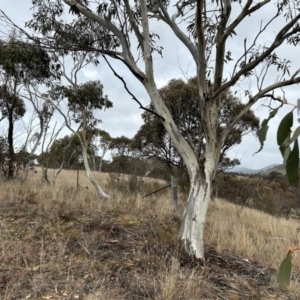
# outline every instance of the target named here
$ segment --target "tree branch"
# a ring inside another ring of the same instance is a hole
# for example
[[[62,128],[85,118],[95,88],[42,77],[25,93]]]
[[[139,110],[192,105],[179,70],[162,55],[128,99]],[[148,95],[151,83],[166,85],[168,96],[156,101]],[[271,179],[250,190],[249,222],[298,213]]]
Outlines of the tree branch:
[[[103,56],[105,60],[115,76],[121,80],[124,86],[124,87],[128,93],[132,98],[135,101],[140,105],[140,109],[142,109],[158,117],[163,121],[165,121],[165,119],[164,118],[154,111],[148,108],[144,107],[138,99],[132,94],[128,88],[126,83],[122,77],[115,71],[105,56]]]
[[[129,2],[128,0],[124,0],[126,11],[127,15],[128,13],[129,21],[133,29],[138,41],[142,48],[143,50],[143,38],[141,33],[140,32],[133,15],[130,7]]]
[[[240,112],[233,120],[229,126],[222,132],[221,136],[220,143],[223,144],[226,138],[229,133],[244,114],[260,99],[264,97],[269,97],[274,99],[275,100],[279,101],[281,100],[277,97],[272,97],[272,95],[267,93],[276,89],[295,84],[300,83],[300,75],[299,77],[295,77],[288,80],[283,81],[272,84],[260,91],[253,97],[251,98],[245,106]]]
[[[198,62],[198,57],[197,50],[195,46],[191,41],[177,25],[175,22],[175,19],[172,20],[169,15],[164,6],[161,0],[158,0],[159,6],[162,12],[164,17],[163,21],[167,24],[168,24],[175,34],[183,44],[187,47],[191,54],[197,66]]]
[[[78,10],[81,13],[87,18],[92,20],[111,31],[115,36],[117,36],[122,46],[123,53],[123,57],[126,62],[130,67],[131,71],[133,69],[135,74],[139,74],[139,76],[143,78],[144,76],[143,72],[138,68],[133,58],[127,41],[126,41],[124,33],[123,33],[115,26],[110,22],[104,18],[103,18],[98,15],[97,15],[87,8],[79,3],[75,0],[62,0],[69,6],[75,6]]]
[[[276,36],[272,44],[262,53],[255,59],[252,61],[246,64],[228,81],[215,91],[211,98],[213,98],[217,97],[220,93],[232,86],[239,80],[241,76],[252,70],[260,63],[277,48],[288,38],[292,35],[296,33],[300,32],[300,28],[299,26],[295,27],[292,31],[288,33],[289,30],[297,23],[300,18],[300,14],[297,15],[299,16],[297,16],[283,27]]]
[[[222,83],[223,73],[224,63],[225,49],[227,36],[224,35],[227,23],[231,13],[231,4],[230,0],[224,0],[224,8],[222,12],[221,19],[219,23],[216,39],[216,59],[215,66],[214,87],[214,91],[218,89],[221,85]]]
[[[200,99],[203,99],[204,94],[206,87],[206,70],[207,64],[206,66],[205,49],[205,37],[203,23],[202,16],[204,4],[204,0],[198,0],[197,2],[197,6],[196,10],[195,19],[196,28],[198,40],[198,60],[199,62],[197,66],[197,74],[198,84]]]
[[[244,18],[254,12],[258,10],[266,4],[270,2],[272,0],[265,0],[257,4],[250,9],[249,9],[251,5],[253,2],[253,0],[247,0],[247,2],[239,16],[229,25],[225,31],[224,36],[225,39],[229,36]]]

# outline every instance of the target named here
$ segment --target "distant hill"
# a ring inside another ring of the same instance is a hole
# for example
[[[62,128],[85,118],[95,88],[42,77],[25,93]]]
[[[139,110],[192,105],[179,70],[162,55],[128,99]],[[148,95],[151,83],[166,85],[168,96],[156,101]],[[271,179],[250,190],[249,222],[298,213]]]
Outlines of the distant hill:
[[[280,173],[285,174],[285,171],[282,167],[282,165],[276,164],[272,164],[260,169],[254,169],[246,168],[241,166],[237,166],[227,171],[228,172],[234,172],[246,174],[252,174],[263,173],[267,174],[273,171],[279,172]]]

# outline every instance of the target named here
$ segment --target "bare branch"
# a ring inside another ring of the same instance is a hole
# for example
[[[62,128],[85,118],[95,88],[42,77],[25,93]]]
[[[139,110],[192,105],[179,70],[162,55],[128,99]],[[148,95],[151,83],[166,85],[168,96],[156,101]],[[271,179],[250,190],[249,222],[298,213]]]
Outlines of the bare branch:
[[[224,8],[222,12],[221,19],[221,20],[218,25],[218,30],[216,38],[216,54],[215,71],[214,86],[214,90],[216,90],[221,86],[222,82],[223,75],[224,61],[225,52],[226,38],[229,36],[224,35],[225,29],[231,13],[231,1],[229,0],[224,0]]]
[[[299,75],[300,69],[300,68],[292,75],[291,79],[294,79],[295,78],[298,73]]]
[[[185,34],[177,25],[175,22],[175,19],[171,19],[163,4],[161,0],[157,0],[159,1],[159,6],[162,12],[164,17],[163,21],[165,21],[170,27],[183,44],[187,47],[191,54],[196,64],[198,64],[198,57],[197,50],[195,46],[191,41]]]
[[[261,2],[260,2],[251,8],[250,9],[251,4],[252,6],[253,0],[247,0],[247,2],[239,16],[228,26],[224,33],[224,38],[226,39],[234,30],[245,17],[258,10],[265,5],[271,1],[272,0],[265,0]]]
[[[232,75],[233,77],[236,73],[236,69],[243,58],[244,60],[243,68],[246,65],[247,61],[247,56],[256,44],[257,41],[259,37],[266,29],[278,16],[278,14],[277,14],[273,17],[262,27],[262,20],[261,22],[260,29],[256,36],[255,37],[252,43],[248,48],[248,49],[246,48],[247,40],[245,37],[244,42],[244,48],[245,48],[244,52],[238,60],[237,60],[233,69]]]
[[[199,0],[197,3],[197,7],[196,11],[195,20],[197,34],[198,40],[198,57],[197,74],[198,84],[200,99],[203,99],[206,87],[206,65],[205,48],[206,50],[205,43],[205,37],[203,23],[202,16],[204,4],[204,0]]]
[[[300,32],[300,28],[299,25],[297,26],[289,32],[288,31],[297,23],[300,18],[300,14],[297,15],[297,16],[283,27],[276,36],[272,44],[267,48],[256,58],[252,61],[243,66],[231,79],[224,84],[216,91],[213,93],[212,98],[216,97],[222,92],[228,88],[234,85],[240,78],[242,76],[253,69],[260,63],[277,48],[286,40],[291,36],[296,33]]]
[[[245,106],[243,110],[241,110],[239,114],[235,116],[235,117],[231,123],[223,132],[220,140],[222,144],[224,142],[226,137],[231,130],[232,130],[234,126],[245,113],[260,99],[266,97],[273,98],[271,99],[276,100],[282,102],[282,101],[279,97],[275,97],[271,94],[267,94],[270,92],[282,87],[300,83],[300,75],[299,77],[295,77],[288,80],[283,81],[275,83],[259,91],[255,96],[251,97],[251,98]]]
[[[128,93],[132,98],[135,101],[140,105],[140,109],[142,109],[152,114],[157,116],[158,117],[163,121],[165,121],[165,119],[157,113],[154,111],[148,108],[143,106],[139,100],[132,94],[128,88],[126,83],[124,79],[115,71],[105,56],[103,56],[105,60],[115,76],[121,80],[124,86],[124,87]]]
[[[137,25],[133,15],[129,4],[129,0],[124,0],[126,11],[126,12],[128,15],[129,20],[132,27],[139,43],[141,46],[142,48],[143,46],[143,37]]]

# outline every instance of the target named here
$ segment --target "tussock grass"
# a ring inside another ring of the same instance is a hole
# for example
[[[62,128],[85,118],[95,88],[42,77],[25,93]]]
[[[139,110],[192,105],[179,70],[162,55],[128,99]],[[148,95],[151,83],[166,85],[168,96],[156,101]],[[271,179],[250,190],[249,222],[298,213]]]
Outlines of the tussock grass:
[[[47,186],[31,176],[25,184],[0,182],[0,249],[0,299],[6,299],[102,299],[154,299],[158,300],[207,299],[286,299],[299,299],[300,253],[295,253],[293,262],[295,266],[294,277],[289,291],[283,295],[276,291],[276,271],[288,248],[299,243],[298,222],[294,220],[279,219],[251,209],[240,207],[220,199],[213,201],[210,207],[205,235],[207,266],[201,266],[186,255],[177,239],[185,197],[180,195],[180,212],[175,213],[172,208],[168,191],[141,199],[142,193],[165,185],[164,181],[144,180],[142,192],[124,195],[121,186],[115,191],[110,185],[111,200],[102,200],[92,188],[76,190],[76,171],[61,174],[55,187]],[[103,182],[109,180],[109,175],[101,174]],[[131,178],[124,178],[125,186]],[[84,182],[82,186],[89,185]]]
[[[289,248],[300,244],[300,225],[298,220],[287,220],[284,218],[277,218],[257,210],[232,204],[223,200],[218,199],[211,203],[205,235],[206,244],[216,247],[217,251],[227,250],[249,259],[258,261],[277,268]],[[293,263],[297,268],[300,268],[300,253],[295,253]]]

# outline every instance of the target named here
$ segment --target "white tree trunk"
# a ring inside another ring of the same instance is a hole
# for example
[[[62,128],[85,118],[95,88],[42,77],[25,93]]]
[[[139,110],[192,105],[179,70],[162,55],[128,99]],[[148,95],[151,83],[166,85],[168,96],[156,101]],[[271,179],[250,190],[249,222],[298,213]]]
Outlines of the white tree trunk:
[[[34,157],[33,156],[36,151],[42,137],[44,131],[43,128],[44,124],[42,119],[40,117],[40,131],[37,137],[36,138],[33,148],[32,148],[30,153],[30,157]],[[25,164],[23,171],[22,177],[22,181],[23,183],[26,179],[28,175],[28,173],[30,169],[30,161],[27,161]]]
[[[103,147],[102,154],[100,159],[99,168],[99,172],[102,172],[102,167],[104,158],[108,149],[109,149],[110,141],[107,145],[103,145],[102,149]]]
[[[64,164],[64,161],[63,161],[58,170],[54,171],[54,173],[52,179],[52,185],[54,186],[56,185],[56,181],[58,176],[61,172],[63,168]]]
[[[204,241],[203,239],[207,213],[210,202],[212,198],[213,186],[213,181],[218,163],[219,155],[220,150],[211,143],[208,142],[206,146],[205,163],[201,170],[201,168],[196,169],[194,168],[190,169],[190,190],[179,233],[179,239],[182,241],[185,248],[189,255],[202,261],[205,261],[204,252]]]
[[[25,181],[27,177],[29,172],[30,166],[29,162],[26,162],[25,166],[23,170],[22,177],[21,181],[23,182]]]
[[[183,218],[181,224],[179,235],[179,239],[183,242],[185,248],[189,255],[197,259],[204,260],[204,243],[203,239],[204,229],[206,221],[206,217],[209,204],[211,197],[211,184],[208,179],[207,182],[198,179],[194,181],[194,182],[191,186]]]
[[[87,151],[87,145],[83,145],[82,143],[83,151],[82,150],[83,155],[83,159],[84,165],[86,171],[87,177],[88,177],[90,181],[96,189],[99,194],[100,195],[108,200],[109,196],[105,191],[103,191],[98,182],[93,175],[89,165]]]

